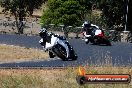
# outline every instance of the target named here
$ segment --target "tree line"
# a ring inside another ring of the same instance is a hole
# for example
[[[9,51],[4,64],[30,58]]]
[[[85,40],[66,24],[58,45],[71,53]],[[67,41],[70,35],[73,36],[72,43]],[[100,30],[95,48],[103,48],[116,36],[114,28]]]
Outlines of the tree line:
[[[97,20],[96,23],[102,25],[100,26],[105,27],[111,29],[123,31],[126,24],[127,30],[132,31],[132,21],[131,23],[132,14],[131,9],[132,11],[132,1],[130,0],[0,0],[0,6],[4,8],[3,12],[9,12],[15,16],[15,19],[17,23],[17,25],[16,23],[18,31],[21,35],[23,32],[23,22],[22,22],[25,16],[32,15],[34,10],[37,9],[38,9],[44,4],[42,3],[47,3],[43,12],[40,23],[44,26],[53,23],[51,24],[59,25],[72,26],[74,27],[81,26],[83,22],[87,20],[93,22],[95,21],[93,19]],[[94,11],[96,11],[100,12],[98,16],[97,15],[93,15],[94,13]],[[128,7],[128,12],[127,9],[127,5]],[[127,13],[127,17],[126,16]],[[125,19],[127,18],[127,20]]]

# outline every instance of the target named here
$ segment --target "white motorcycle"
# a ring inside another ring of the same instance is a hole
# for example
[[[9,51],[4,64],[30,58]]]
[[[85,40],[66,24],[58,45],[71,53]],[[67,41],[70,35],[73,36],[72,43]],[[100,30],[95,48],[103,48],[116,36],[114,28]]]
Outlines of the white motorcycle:
[[[65,40],[67,39],[62,36],[57,35],[52,33],[48,33],[45,28],[44,28],[40,30],[39,34],[41,38],[42,39],[38,42],[44,47],[45,51],[49,51],[49,57],[52,58],[56,57],[56,56],[60,58],[64,61],[71,60],[76,60],[77,58],[77,56],[74,50],[73,51],[73,47],[69,44],[69,42]]]

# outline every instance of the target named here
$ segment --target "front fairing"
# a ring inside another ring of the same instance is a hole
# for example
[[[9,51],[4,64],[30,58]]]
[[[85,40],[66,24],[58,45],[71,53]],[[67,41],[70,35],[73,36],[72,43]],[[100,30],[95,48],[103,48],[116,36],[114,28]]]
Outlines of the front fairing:
[[[66,49],[67,57],[68,59],[69,55],[69,49],[67,45],[68,41],[64,40],[58,39],[57,43],[61,45]]]
[[[63,36],[59,36],[57,37],[61,40],[65,40],[67,39]]]

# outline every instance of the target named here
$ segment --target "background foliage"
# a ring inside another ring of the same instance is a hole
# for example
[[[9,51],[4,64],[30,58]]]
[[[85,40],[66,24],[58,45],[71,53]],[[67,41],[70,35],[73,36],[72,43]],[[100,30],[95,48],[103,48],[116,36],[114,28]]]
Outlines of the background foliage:
[[[131,17],[132,1],[129,0],[129,3],[128,2],[128,0],[77,0],[48,0],[48,6],[47,10],[44,11],[43,14],[41,22],[43,23],[43,25],[51,23],[58,24],[62,24],[76,26],[81,26],[82,22],[85,20],[87,20],[93,23],[105,28],[114,30],[123,31],[124,29],[125,24],[127,24],[127,30],[130,30],[130,32],[132,28]],[[129,5],[129,9],[128,18],[128,22],[126,23],[127,4],[130,4]]]
[[[132,15],[132,11],[131,13],[132,7],[132,2],[131,0],[0,0],[0,5],[4,8],[3,12],[9,12],[14,15],[17,23],[18,32],[21,33],[23,33],[23,23],[22,25],[23,18],[27,16],[28,15],[32,15],[34,9],[38,9],[44,2],[47,2],[46,7],[43,12],[43,14],[41,18],[41,21],[42,25],[53,24],[58,25],[62,24],[66,26],[72,26],[76,27],[77,26],[81,26],[84,21],[87,20],[104,28],[108,29],[112,29],[122,31],[124,30],[124,27],[126,23],[127,25],[127,30],[128,30],[132,31],[132,21],[131,23]],[[126,22],[127,4],[129,5],[128,18],[128,19],[127,23]],[[127,2],[129,1],[129,3]]]
[[[48,0],[48,7],[43,13],[43,15],[41,21],[43,24],[43,25],[51,23],[58,25],[63,24],[67,26],[67,25],[76,26],[80,25],[82,22],[83,19],[84,21],[85,15],[87,12],[88,11],[91,9],[90,5],[87,5],[86,7],[86,3],[81,2],[76,0]]]
[[[33,14],[33,10],[35,9],[39,9],[37,8],[41,7],[41,5],[47,0],[0,0],[0,3],[1,7],[5,8],[3,10],[4,13],[8,12],[15,16],[16,24],[18,31],[18,33],[22,34],[23,32],[23,22],[22,22],[27,15],[32,15]]]

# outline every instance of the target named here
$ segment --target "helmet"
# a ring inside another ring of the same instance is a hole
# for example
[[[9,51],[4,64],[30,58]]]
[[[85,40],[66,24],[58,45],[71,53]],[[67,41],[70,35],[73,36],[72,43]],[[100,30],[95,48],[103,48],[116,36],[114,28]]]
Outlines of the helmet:
[[[89,25],[91,24],[87,21],[85,21],[82,26],[85,27],[85,25]]]
[[[48,32],[46,30],[46,29],[47,28],[41,28],[39,32],[40,33]]]
[[[47,36],[47,30],[45,28],[41,28],[39,32],[40,37],[44,38],[45,37]]]
[[[84,23],[85,24],[89,24],[86,20]]]

